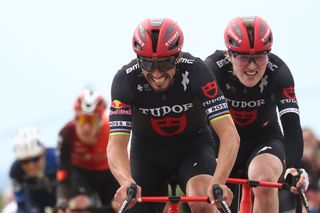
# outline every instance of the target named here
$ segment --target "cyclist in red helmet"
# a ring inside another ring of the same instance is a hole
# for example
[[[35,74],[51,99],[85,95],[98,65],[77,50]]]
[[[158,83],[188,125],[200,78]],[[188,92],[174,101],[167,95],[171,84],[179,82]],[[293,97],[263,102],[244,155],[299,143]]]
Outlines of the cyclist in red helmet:
[[[130,207],[134,206],[129,212],[149,213],[163,211],[163,204],[141,204],[134,202],[140,200],[141,196],[167,195],[167,184],[170,177],[175,175],[181,188],[187,195],[200,196],[208,195],[212,198],[212,185],[216,183],[221,185],[225,198],[231,203],[232,195],[230,189],[225,186],[226,180],[233,165],[239,145],[239,139],[225,99],[217,85],[215,77],[201,59],[181,51],[184,39],[182,31],[177,23],[170,19],[146,19],[139,24],[134,33],[132,45],[137,57],[118,71],[113,80],[111,95],[113,100],[110,109],[110,140],[108,146],[108,160],[112,172],[120,184],[120,187],[115,195],[115,201],[118,209],[127,195],[127,187],[132,183],[136,183],[138,187],[138,192]],[[214,206],[206,203],[190,203],[191,211],[200,213],[213,212]],[[213,140],[208,124],[208,119],[220,138],[221,146],[219,154],[215,152]],[[131,133],[130,161],[126,150]],[[217,164],[215,157],[219,159]]]
[[[208,57],[205,61],[217,77],[217,81],[227,100],[230,111],[240,136],[240,147],[236,162],[231,175],[237,175],[239,171],[244,171],[249,179],[277,182],[285,171],[297,176],[297,169],[301,167],[301,159],[303,151],[303,144],[298,105],[294,87],[294,81],[288,66],[275,54],[270,53],[273,42],[272,30],[265,20],[257,16],[248,17],[236,17],[229,22],[224,33],[224,39],[228,50],[224,51],[218,50]],[[254,204],[254,212],[278,212],[279,205],[278,198],[278,190],[269,188],[258,187],[253,189],[255,197]],[[306,189],[308,185],[308,177],[303,169],[303,174],[296,186]],[[278,112],[280,117],[283,133],[282,133],[278,119]],[[296,187],[291,190],[296,191]]]
[[[74,105],[75,117],[63,127],[59,134],[59,149],[60,153],[59,160],[59,168],[57,174],[58,187],[57,192],[57,206],[60,211],[69,207],[68,200],[72,197],[72,206],[84,207],[80,201],[84,199],[77,199],[77,196],[87,196],[91,199],[90,207],[97,207],[102,204],[111,206],[114,193],[119,186],[117,182],[110,171],[106,156],[106,151],[109,135],[109,122],[107,116],[105,115],[106,103],[105,99],[99,94],[89,89],[85,89],[76,100]],[[77,202],[80,202],[78,206]]]

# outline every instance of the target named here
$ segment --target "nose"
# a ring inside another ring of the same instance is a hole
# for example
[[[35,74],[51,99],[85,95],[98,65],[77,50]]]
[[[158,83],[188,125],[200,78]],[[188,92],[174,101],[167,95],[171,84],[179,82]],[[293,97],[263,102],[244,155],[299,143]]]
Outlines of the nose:
[[[156,78],[160,78],[161,77],[163,73],[161,72],[160,72],[159,68],[155,69],[151,74],[152,76]]]
[[[251,69],[255,69],[257,66],[255,59],[251,57],[248,62],[247,68]]]

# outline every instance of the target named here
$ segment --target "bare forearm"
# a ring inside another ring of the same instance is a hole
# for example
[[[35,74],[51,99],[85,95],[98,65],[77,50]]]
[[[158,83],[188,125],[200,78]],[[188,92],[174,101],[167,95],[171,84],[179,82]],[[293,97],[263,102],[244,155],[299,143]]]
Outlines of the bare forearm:
[[[109,142],[107,150],[107,153],[109,165],[110,168],[112,173],[119,183],[121,185],[127,185],[133,182],[133,179],[131,173],[131,169],[127,151],[127,143],[128,142],[124,141],[128,139],[122,138],[125,136],[112,136]]]
[[[225,137],[220,139],[220,148],[218,156],[217,166],[214,175],[214,179],[220,181],[222,181],[222,183],[225,183],[230,174],[230,173],[235,162],[239,147],[239,139],[237,134],[229,134]]]
[[[220,143],[220,147],[218,155],[217,166],[213,178],[216,182],[224,184],[229,176],[236,159],[239,148],[240,143],[240,139],[237,131],[231,117],[229,117],[213,122],[212,125],[219,137]]]

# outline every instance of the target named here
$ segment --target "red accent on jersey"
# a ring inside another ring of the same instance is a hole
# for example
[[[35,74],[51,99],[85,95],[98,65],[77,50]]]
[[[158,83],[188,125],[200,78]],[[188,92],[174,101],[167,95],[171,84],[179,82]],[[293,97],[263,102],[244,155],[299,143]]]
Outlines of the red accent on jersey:
[[[64,142],[69,143],[71,148],[70,159],[72,165],[83,169],[92,170],[106,170],[110,168],[107,161],[106,151],[107,143],[108,145],[109,133],[110,131],[108,118],[105,115],[102,119],[103,125],[102,123],[102,128],[96,144],[88,146],[82,142],[76,134],[74,121],[70,122],[66,127],[67,132],[66,130],[65,134],[67,134]]]
[[[69,174],[69,172],[65,170],[58,170],[56,174],[56,177],[57,181],[63,181],[67,179]]]
[[[284,96],[285,96],[289,99],[296,99],[294,88],[295,87],[291,86],[287,88],[282,89],[284,90],[283,91]]]
[[[212,82],[210,82],[206,84],[207,85],[201,87],[202,91],[206,97],[211,98],[211,99],[216,98],[216,97],[218,93],[218,88],[217,81],[215,80]]]
[[[165,136],[172,136],[177,135],[183,132],[187,125],[187,121],[186,116],[185,114],[180,117],[176,118],[171,117],[167,117],[162,119],[159,119],[151,118],[151,124],[155,132],[160,135]]]
[[[256,109],[252,111],[239,111],[232,109],[230,109],[230,112],[234,121],[236,125],[242,126],[246,126],[254,122],[257,118],[257,109]]]
[[[116,109],[129,109],[130,107],[130,106],[126,104],[121,102],[122,101],[117,100],[113,100],[111,103],[111,107],[112,107]]]

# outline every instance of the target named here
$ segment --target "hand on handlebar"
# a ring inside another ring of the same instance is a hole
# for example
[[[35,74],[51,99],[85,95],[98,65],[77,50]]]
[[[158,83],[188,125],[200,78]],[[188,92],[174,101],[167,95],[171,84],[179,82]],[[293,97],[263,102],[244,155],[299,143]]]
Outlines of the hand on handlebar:
[[[302,190],[306,191],[308,188],[309,184],[309,180],[308,175],[304,169],[288,168],[285,173],[284,177],[289,183],[290,185],[290,182],[292,186],[290,191],[296,194],[299,194],[299,191]],[[289,179],[294,179],[295,177],[295,180],[291,180]]]
[[[233,199],[233,194],[231,190],[225,185],[220,184],[218,185],[219,187],[222,191],[222,195],[223,201],[224,199],[226,203],[229,207],[230,206]],[[216,200],[213,194],[213,190],[212,185],[211,185],[207,192],[208,192],[208,196],[211,202],[211,204],[216,205],[220,204],[219,203],[217,199]]]
[[[125,209],[128,209],[132,207],[137,203],[135,202],[141,202],[141,187],[137,185],[134,183],[130,184],[132,185],[119,186],[121,187],[116,191],[114,198],[114,205],[117,210],[121,210],[121,207],[123,207],[124,203],[128,202]],[[133,191],[131,191],[131,186],[132,186],[135,185],[136,187],[136,191],[132,195]]]

